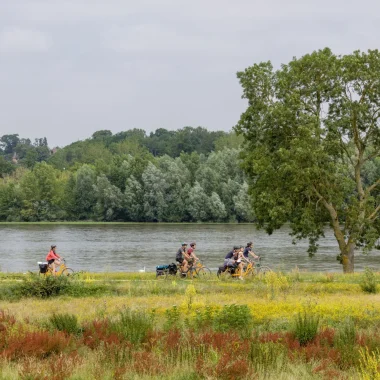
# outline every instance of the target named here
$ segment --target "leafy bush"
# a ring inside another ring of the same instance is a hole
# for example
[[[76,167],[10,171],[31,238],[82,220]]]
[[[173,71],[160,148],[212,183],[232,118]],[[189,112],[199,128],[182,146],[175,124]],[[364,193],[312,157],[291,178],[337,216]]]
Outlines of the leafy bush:
[[[216,313],[214,317],[213,326],[216,331],[227,331],[235,329],[241,332],[245,332],[252,323],[252,316],[248,306],[246,305],[240,305],[233,304],[229,305],[224,305],[222,309]]]
[[[42,277],[35,274],[31,274],[25,278],[21,284],[19,284],[15,291],[22,297],[34,297],[47,298],[52,296],[56,296],[65,292],[69,288],[70,284],[69,279],[65,276],[44,276]]]
[[[167,309],[165,312],[166,319],[167,319],[164,327],[166,331],[167,330],[173,329],[180,328],[181,322],[180,323],[181,313],[179,309],[178,309],[176,305],[174,305],[171,309]]]
[[[195,324],[195,328],[199,329],[202,328],[211,327],[213,323],[214,317],[216,313],[216,308],[209,305],[208,305],[203,309],[205,310],[196,310],[195,318],[194,320]]]
[[[126,309],[120,312],[119,319],[110,323],[110,330],[125,339],[134,344],[140,343],[144,341],[149,331],[153,330],[154,324],[153,316],[143,311]]]
[[[108,286],[104,284],[86,284],[71,277],[61,276],[40,276],[31,272],[29,275],[23,277],[21,283],[0,285],[0,300],[15,300],[26,297],[48,298],[52,296],[65,295],[76,297],[91,296],[101,295],[108,293],[115,294],[116,292],[113,286]]]
[[[305,346],[309,342],[313,341],[317,334],[319,325],[319,315],[312,315],[305,312],[300,313],[295,317],[293,329],[293,333],[295,337],[299,342],[301,346]]]
[[[370,293],[377,293],[377,283],[374,272],[371,269],[366,267],[365,270],[363,277],[360,283],[361,288],[363,292]]]
[[[52,327],[57,330],[71,334],[78,334],[82,332],[82,330],[78,324],[78,320],[76,315],[65,313],[61,313],[55,314],[55,313],[49,318],[49,322]]]

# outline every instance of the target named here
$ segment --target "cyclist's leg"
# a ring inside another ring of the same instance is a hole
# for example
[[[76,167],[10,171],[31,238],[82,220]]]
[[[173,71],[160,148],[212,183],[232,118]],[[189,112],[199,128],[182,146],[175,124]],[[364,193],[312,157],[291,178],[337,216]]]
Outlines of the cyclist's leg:
[[[184,259],[182,263],[182,269],[183,273],[187,272],[189,268],[187,260]]]

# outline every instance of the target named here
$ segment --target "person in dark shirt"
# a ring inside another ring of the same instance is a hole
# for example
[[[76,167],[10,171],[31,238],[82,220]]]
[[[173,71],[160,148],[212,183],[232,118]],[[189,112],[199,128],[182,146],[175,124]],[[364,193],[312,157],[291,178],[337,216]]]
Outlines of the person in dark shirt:
[[[185,242],[183,242],[178,250],[176,254],[176,261],[180,263],[181,264],[182,272],[186,272],[188,269],[188,261],[185,259],[188,257],[187,250],[187,243]]]

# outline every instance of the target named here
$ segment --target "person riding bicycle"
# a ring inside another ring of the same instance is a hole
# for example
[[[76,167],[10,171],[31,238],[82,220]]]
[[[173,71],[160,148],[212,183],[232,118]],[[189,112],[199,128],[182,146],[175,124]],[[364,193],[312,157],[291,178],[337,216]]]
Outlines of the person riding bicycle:
[[[199,259],[195,254],[196,244],[197,243],[194,242],[190,243],[190,248],[188,248],[187,253],[188,258],[187,259],[185,254],[185,259],[186,259],[189,265],[193,265],[195,262],[199,260]]]
[[[187,252],[187,245],[189,245],[185,242],[183,242],[178,250],[176,254],[176,261],[180,263],[181,268],[182,272],[187,272],[188,268],[188,260],[189,256]]]
[[[234,269],[238,269],[240,270],[240,274],[242,273],[243,267],[241,256],[242,252],[241,253],[241,248],[238,246],[234,246],[232,250],[227,254],[224,261],[224,265],[227,269],[227,267]],[[243,279],[241,275],[238,278]]]
[[[53,275],[56,275],[56,264],[57,266],[61,265],[61,258],[56,252],[56,245],[51,245],[51,248],[47,256],[46,255],[46,260],[51,267],[52,269]]]
[[[253,242],[248,242],[243,252],[244,257],[247,259],[249,259],[249,255],[251,255],[254,259],[258,259],[261,257],[257,255],[256,255],[253,250]]]

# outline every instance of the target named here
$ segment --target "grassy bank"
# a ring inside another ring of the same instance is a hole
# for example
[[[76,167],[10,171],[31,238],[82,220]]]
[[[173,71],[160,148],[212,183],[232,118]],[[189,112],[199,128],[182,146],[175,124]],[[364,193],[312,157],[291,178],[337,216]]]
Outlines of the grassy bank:
[[[250,379],[254,378],[303,379],[339,378],[344,379],[375,379],[380,377],[380,353],[377,348],[380,344],[380,296],[375,292],[380,276],[372,273],[351,275],[304,273],[294,272],[286,274],[277,273],[247,281],[218,281],[216,277],[209,281],[185,280],[155,280],[153,274],[143,273],[84,273],[59,285],[62,289],[53,295],[39,294],[40,281],[17,274],[0,274],[0,291],[0,379],[24,378],[39,379],[48,376],[55,379],[157,379]],[[372,281],[376,288],[365,287]]]

